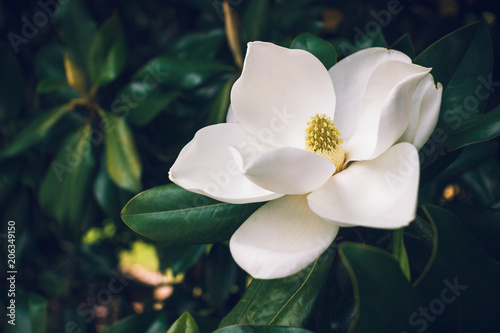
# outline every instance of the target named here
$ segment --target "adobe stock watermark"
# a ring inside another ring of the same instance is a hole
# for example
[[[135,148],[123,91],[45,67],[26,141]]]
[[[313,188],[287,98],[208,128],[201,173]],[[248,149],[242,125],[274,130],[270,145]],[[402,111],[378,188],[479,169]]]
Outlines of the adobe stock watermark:
[[[454,130],[458,129],[462,126],[463,122],[478,112],[480,103],[486,101],[492,93],[496,91],[496,89],[500,87],[500,82],[496,82],[492,80],[492,74],[490,74],[487,79],[482,76],[477,77],[478,84],[475,86],[474,94],[468,96],[460,103],[455,103],[451,109],[445,111],[443,115],[443,120],[448,123],[452,123],[450,127]]]
[[[29,19],[25,16],[21,17],[22,26],[20,30],[20,34],[11,31],[6,35],[15,53],[18,54],[20,45],[29,43],[29,41],[38,35],[39,31],[49,23],[50,19],[54,17],[57,11],[59,5],[68,3],[70,0],[40,0],[36,3],[41,9],[34,13],[31,19]]]
[[[98,306],[108,306],[112,301],[114,296],[122,292],[129,283],[127,280],[132,280],[131,276],[126,276],[115,270],[111,270],[114,277],[109,280],[107,287],[100,290],[96,293],[94,297],[87,297],[87,299],[79,304],[76,309],[76,314],[80,317],[86,317],[82,320],[87,324],[96,318],[95,308]],[[63,333],[81,333],[82,331],[77,322],[73,321],[69,321],[65,323]]]
[[[103,118],[97,127],[91,127],[88,141],[83,144],[73,147],[68,144],[64,147],[66,154],[63,162],[57,161],[52,162],[51,166],[56,175],[57,179],[62,183],[64,174],[73,172],[91,153],[92,148],[101,145],[104,141],[106,133],[112,131],[115,126],[110,118]],[[141,81],[137,81],[137,86],[128,93],[123,92],[110,104],[111,112],[116,115],[123,118],[127,118],[132,110],[138,107],[140,102],[142,102],[150,91],[156,89],[171,73],[162,71],[158,68],[151,65],[145,68],[147,74],[143,77]]]
[[[446,310],[446,306],[456,301],[459,296],[468,288],[468,286],[459,284],[457,276],[455,277],[452,284],[448,279],[443,280],[444,287],[438,297],[430,301],[426,307],[421,307],[410,315],[408,319],[411,326],[415,327],[416,332],[421,333],[427,329],[429,322],[433,322]],[[407,331],[402,331],[399,333],[411,333]]]
[[[360,48],[369,41],[381,33],[381,30],[389,25],[393,19],[393,17],[399,15],[404,9],[404,7],[400,0],[391,0],[387,2],[387,7],[378,11],[372,10],[370,12],[371,20],[366,23],[363,28],[358,26],[354,27],[355,35],[353,39],[354,45],[356,48]],[[350,43],[345,42],[341,42],[338,46],[344,54],[349,54],[351,49]],[[412,0],[408,0],[410,3]]]
[[[121,92],[120,95],[110,104],[111,112],[125,118],[129,116],[130,111],[138,107],[140,102],[144,100],[149,92],[158,88],[163,81],[172,74],[169,72],[162,71],[158,64],[154,68],[152,63],[145,68],[147,75],[144,75],[141,80],[136,80],[131,83],[131,93]]]

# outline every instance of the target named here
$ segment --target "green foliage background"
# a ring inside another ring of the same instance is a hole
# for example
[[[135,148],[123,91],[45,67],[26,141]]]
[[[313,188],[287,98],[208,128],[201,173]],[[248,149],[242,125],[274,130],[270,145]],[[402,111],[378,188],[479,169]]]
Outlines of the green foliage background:
[[[447,110],[464,101],[480,83],[477,77],[492,78],[489,99],[481,99],[474,112],[461,119],[458,131],[442,118],[438,125],[449,139],[426,152],[421,181],[419,218],[400,234],[359,228],[343,230],[338,241],[310,267],[283,280],[251,281],[233,260],[224,241],[260,204],[242,206],[219,203],[168,184],[168,171],[181,149],[202,126],[225,121],[230,89],[240,72],[227,41],[222,1],[191,0],[103,1],[65,0],[56,11],[55,1],[4,1],[0,3],[0,161],[1,272],[7,272],[7,221],[16,221],[16,327],[7,324],[7,283],[0,296],[0,322],[7,332],[212,332],[316,332],[415,332],[417,326],[407,319],[422,306],[428,306],[455,277],[468,288],[435,319],[427,321],[425,332],[489,332],[500,325],[496,313],[500,307],[499,270],[500,163],[497,140],[486,141],[499,135],[500,30],[495,5],[485,1],[399,1],[400,13],[380,17],[395,1],[378,1],[228,0],[231,13],[239,19],[240,50],[249,40],[264,40],[313,52],[327,67],[356,50],[373,46],[392,47],[407,53],[416,63],[435,68],[432,75],[445,86],[442,110]],[[169,298],[159,297],[158,283],[123,275],[117,267],[139,263],[145,270],[170,274],[163,281],[174,288]],[[452,36],[428,49],[435,41],[468,24]],[[455,189],[451,199],[443,196],[444,189]]]

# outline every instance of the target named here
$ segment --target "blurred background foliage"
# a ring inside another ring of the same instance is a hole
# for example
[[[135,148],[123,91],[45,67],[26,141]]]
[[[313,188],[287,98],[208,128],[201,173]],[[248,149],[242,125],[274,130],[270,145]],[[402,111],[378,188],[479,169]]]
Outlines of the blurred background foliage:
[[[155,243],[131,231],[120,219],[120,212],[129,199],[143,190],[168,183],[168,171],[181,149],[201,126],[225,121],[231,85],[238,76],[240,62],[227,42],[222,0],[62,1],[41,0],[0,2],[0,152],[0,203],[2,264],[6,257],[6,222],[16,221],[17,315],[18,326],[14,329],[5,323],[6,293],[1,294],[0,323],[10,332],[165,332],[185,310],[192,314],[202,332],[214,331],[224,316],[237,304],[249,282],[245,273],[237,267],[225,244],[176,246]],[[298,34],[306,32],[318,35],[336,46],[339,59],[363,47],[392,45],[407,33],[417,54],[443,36],[467,24],[480,20],[485,23],[491,37],[495,56],[500,54],[499,15],[496,3],[484,0],[399,0],[401,12],[390,16],[381,23],[383,34],[369,32],[367,23],[375,21],[373,14],[387,9],[388,1],[256,0],[233,0],[227,2],[232,17],[240,22],[241,41],[235,43],[242,53],[247,40],[267,40],[288,47]],[[442,174],[420,192],[425,201],[451,206],[468,204],[500,208],[500,162],[496,142],[487,142],[462,151],[455,169]],[[318,332],[344,332],[352,314],[324,308],[304,325]],[[343,308],[341,302],[353,302],[337,289],[319,296],[319,302],[338,301],[329,306]],[[348,278],[341,263],[336,259],[327,281]],[[500,103],[500,88],[491,93],[486,111]],[[500,81],[500,61],[495,61],[492,81]],[[180,320],[188,324],[194,319],[185,314]],[[350,257],[346,247],[341,256]]]

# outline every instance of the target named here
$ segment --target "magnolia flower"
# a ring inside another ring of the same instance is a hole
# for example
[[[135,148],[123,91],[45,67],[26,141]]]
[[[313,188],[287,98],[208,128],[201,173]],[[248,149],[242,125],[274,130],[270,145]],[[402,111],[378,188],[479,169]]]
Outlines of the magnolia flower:
[[[232,87],[228,123],[209,126],[198,131],[192,141],[184,147],[169,173],[170,179],[183,188],[221,201],[238,204],[267,201],[243,223],[230,239],[230,250],[236,262],[253,277],[264,279],[277,278],[294,274],[314,261],[332,242],[341,226],[359,226],[393,229],[408,225],[415,217],[419,175],[418,150],[428,139],[436,124],[441,101],[442,86],[434,83],[429,69],[413,64],[408,56],[398,51],[381,48],[365,49],[345,58],[328,71],[316,57],[306,51],[283,48],[270,43],[254,42],[249,44],[241,76]]]

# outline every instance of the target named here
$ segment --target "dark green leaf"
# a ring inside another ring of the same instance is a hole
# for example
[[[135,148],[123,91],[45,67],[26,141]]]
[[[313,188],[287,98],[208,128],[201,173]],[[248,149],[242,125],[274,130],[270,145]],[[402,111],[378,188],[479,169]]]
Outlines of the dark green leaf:
[[[94,87],[99,87],[113,81],[120,74],[124,67],[126,62],[127,50],[125,35],[118,15],[112,15],[100,28],[95,35],[93,39],[90,47],[88,65]]]
[[[185,35],[175,43],[170,52],[177,58],[188,59],[213,59],[217,53],[217,52],[226,40],[225,31],[222,29],[216,29],[206,32],[198,32]]]
[[[22,164],[16,161],[9,161],[0,163],[0,211],[8,199],[13,193],[18,184],[19,176],[20,178],[22,168]]]
[[[335,50],[337,54],[337,60],[343,59],[344,58],[349,55],[358,51],[358,50],[349,40],[342,38],[335,38],[337,39],[330,40],[330,42],[335,49]]]
[[[106,169],[105,158],[103,155],[100,166],[93,185],[94,196],[101,209],[109,216],[118,221],[120,221],[120,212],[123,206],[130,198],[130,193],[120,190],[110,179]]]
[[[420,65],[433,68],[431,72],[436,82],[440,82],[443,86],[443,93],[439,120],[435,131],[441,131],[443,140],[433,140],[436,146],[425,161],[424,166],[430,164],[436,157],[445,152],[459,148],[467,144],[488,139],[492,135],[496,136],[497,129],[494,124],[484,135],[475,133],[476,127],[487,126],[486,122],[478,121],[472,121],[484,110],[489,94],[492,64],[492,48],[487,29],[482,23],[474,23],[458,30],[444,37],[433,44],[419,55],[414,62]],[[495,113],[489,117],[497,117]]]
[[[337,55],[334,47],[328,42],[316,36],[309,33],[303,33],[298,36],[294,40],[291,47],[294,49],[302,49],[307,51],[311,53],[319,59],[327,69],[329,69],[336,64],[337,59]]]
[[[393,242],[392,253],[398,262],[401,269],[406,278],[410,281],[411,280],[410,275],[410,268],[407,254],[404,242],[404,229],[402,228],[393,231]]]
[[[370,29],[365,29],[368,25],[366,23],[364,31],[357,27],[353,28],[356,32],[354,39],[354,43],[355,47],[359,50],[368,48],[373,47],[380,47],[387,48],[388,45],[384,36],[381,28],[378,24],[376,25],[377,29],[375,31]],[[371,22],[375,21],[368,21]]]
[[[62,1],[58,8],[55,21],[58,32],[62,39],[70,48],[72,52],[72,57],[85,72],[88,72],[87,62],[87,58],[91,43],[92,40],[97,28],[97,25],[90,15],[87,9],[81,1],[81,0]]]
[[[131,229],[144,236],[158,241],[181,245],[212,243],[228,240],[234,232],[261,204],[260,203],[243,205],[232,204],[220,202],[198,194],[187,191],[173,184],[169,184],[151,189],[143,192],[134,197],[122,210],[122,219]]]
[[[412,59],[414,59],[416,55],[415,56],[415,51],[410,37],[408,34],[404,34],[389,47],[391,49],[399,50],[407,55]]]
[[[159,252],[160,266],[160,270],[171,269],[174,275],[184,272],[190,268],[197,263],[197,262],[203,254],[206,248],[206,245],[173,246],[163,246],[161,247],[157,245],[157,248]]]
[[[361,244],[344,242],[339,246],[339,253],[350,274],[354,290],[354,297],[356,304],[356,314],[349,332],[371,332],[375,333],[397,332],[414,329],[410,326],[409,319],[413,311],[418,311],[419,305],[416,291],[410,284],[403,274],[396,260],[388,253],[378,248]]]
[[[496,108],[486,113],[464,121],[461,125],[451,132],[446,143],[448,150],[455,150],[468,145],[489,140],[498,137],[500,134],[500,106],[497,106]]]
[[[168,327],[165,318],[164,314],[160,312],[146,312],[140,314],[132,315],[121,320],[116,323],[105,332],[108,333],[136,333],[140,332],[149,333],[156,333],[165,332]]]
[[[417,287],[422,297],[424,308],[413,320],[415,328],[422,330],[429,326],[435,332],[489,332],[500,326],[500,317],[498,317],[497,310],[500,306],[500,288],[498,284],[500,280],[500,265],[493,260],[479,242],[467,231],[458,218],[445,209],[435,206],[427,205],[423,207],[428,218],[434,222],[437,227],[439,240],[436,259],[429,272]]]
[[[13,141],[4,148],[0,153],[0,159],[2,158],[14,156],[24,151],[44,138],[53,127],[64,115],[68,113],[68,107],[65,105],[56,108],[50,111],[47,111],[37,117],[15,137]]]
[[[138,72],[135,76],[136,79],[140,79],[147,80],[164,85],[185,89],[190,89],[198,86],[204,83],[211,78],[218,74],[226,72],[234,72],[234,68],[221,62],[213,60],[189,59],[179,59],[168,56],[162,56],[153,59],[141,69]]]
[[[254,279],[251,283],[240,301],[226,317],[222,321],[219,327],[222,327],[239,324],[300,326],[304,325],[312,310],[317,297],[334,259],[335,251],[330,247],[314,262],[306,268],[291,276],[280,279],[264,280]]]
[[[85,213],[87,199],[90,193],[92,178],[94,174],[95,159],[92,153],[91,134],[91,127],[87,124],[82,129],[71,135],[63,143],[55,159],[50,165],[40,187],[39,196],[40,205],[48,214],[56,219],[63,233],[67,233],[70,237],[78,238],[84,230],[81,222]]]
[[[312,333],[311,331],[301,328],[296,327],[276,326],[271,326],[249,325],[239,325],[237,326],[230,326],[218,329],[213,333]]]
[[[10,299],[15,300],[14,309],[12,312],[6,306],[5,329],[5,333],[16,333],[20,332],[39,333],[46,333],[46,321],[47,307],[48,303],[46,299],[35,293],[17,289],[15,298]],[[13,312],[13,316],[8,316]]]
[[[35,54],[34,59],[34,67],[35,73],[38,79],[41,80],[48,78],[52,78],[64,80],[66,81],[66,78],[64,66],[64,55],[65,51],[63,47],[57,44],[50,43],[45,45]]]
[[[494,155],[497,150],[498,144],[493,141],[489,141],[468,146],[464,148],[458,158],[444,170],[435,178],[435,182],[446,182],[476,167],[483,162],[484,162],[490,157]]]
[[[37,86],[37,91],[40,93],[46,93],[51,92],[58,89],[64,88],[68,88],[69,86],[68,82],[67,81],[63,79],[53,78],[46,78],[39,82]]]
[[[141,126],[147,125],[152,120],[174,100],[181,95],[181,92],[177,90],[171,90],[167,92],[156,82],[149,82],[145,80],[136,81],[136,80],[127,85],[120,93],[112,106],[112,112],[122,114],[132,123]]]
[[[206,261],[203,273],[203,290],[208,293],[208,304],[216,310],[222,310],[227,300],[231,293],[231,287],[236,284],[238,268],[227,246],[219,243],[213,245]]]
[[[24,78],[21,66],[10,48],[3,42],[0,46],[0,86],[2,87],[0,90],[0,121],[6,119],[11,119],[17,116],[23,105],[24,99]]]
[[[230,97],[231,89],[237,77],[232,77],[223,85],[216,98],[215,101],[210,110],[209,118],[206,125],[209,125],[226,122],[227,113],[229,108],[230,102]]]
[[[498,241],[500,238],[500,210],[491,208],[478,206],[456,206],[449,208],[453,213],[460,218],[468,230],[488,251],[491,257],[500,262],[500,242]]]
[[[106,165],[108,174],[113,182],[119,187],[130,192],[135,193],[139,192],[142,188],[141,181],[142,166],[132,133],[124,118],[111,113],[107,113],[103,111],[100,113],[105,129],[105,139]]]
[[[462,175],[459,179],[460,185],[473,195],[476,203],[484,206],[495,207],[500,207],[500,185],[500,173],[497,171],[500,170],[500,158],[493,156],[477,167]]]
[[[40,295],[29,292],[29,309],[31,325],[31,333],[46,333],[46,326],[47,313],[48,301]]]
[[[247,41],[255,41],[266,40],[266,35],[270,22],[270,17],[271,17],[269,0],[251,0],[249,2],[242,20],[243,29],[242,30],[244,34]]]
[[[409,228],[416,232],[422,242],[422,244],[426,249],[420,248],[418,255],[422,255],[427,252],[431,252],[430,253],[424,267],[417,277],[413,283],[413,286],[417,286],[421,281],[428,273],[434,262],[436,258],[438,247],[438,237],[436,225],[432,221],[428,223],[422,218],[417,216],[417,218],[411,224]]]
[[[189,312],[185,312],[174,323],[169,329],[166,333],[199,333],[199,329],[194,319]]]

